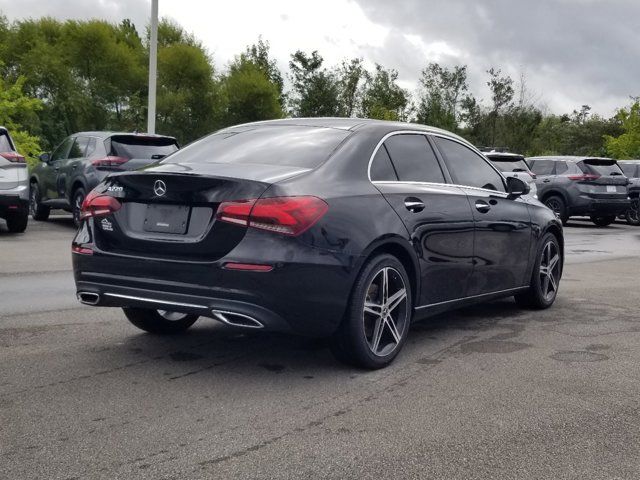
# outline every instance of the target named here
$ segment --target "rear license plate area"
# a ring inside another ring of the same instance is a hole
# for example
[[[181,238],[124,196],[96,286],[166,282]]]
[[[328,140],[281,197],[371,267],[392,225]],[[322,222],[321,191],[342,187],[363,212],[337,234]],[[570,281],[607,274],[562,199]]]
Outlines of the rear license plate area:
[[[616,193],[617,191],[617,187],[615,186],[609,185],[605,187],[607,188],[606,189],[607,193]]]
[[[155,204],[149,204],[146,210],[146,214],[143,229],[147,232],[175,234],[185,234],[188,227],[190,208],[186,206]]]

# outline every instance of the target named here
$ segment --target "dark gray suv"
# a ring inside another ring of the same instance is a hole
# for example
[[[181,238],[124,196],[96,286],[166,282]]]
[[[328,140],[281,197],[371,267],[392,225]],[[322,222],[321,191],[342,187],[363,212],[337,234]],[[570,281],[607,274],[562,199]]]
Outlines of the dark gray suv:
[[[36,220],[47,220],[51,208],[58,208],[72,212],[76,227],[80,222],[80,209],[87,193],[111,173],[126,170],[135,170],[157,161],[179,149],[176,138],[158,135],[105,132],[80,132],[66,138],[51,154],[45,153],[40,156],[41,163],[30,172],[30,200],[32,217]]]
[[[630,207],[626,212],[624,216],[627,222],[632,225],[640,225],[640,203],[639,199],[640,193],[640,160],[624,160],[617,162],[624,174],[628,177],[630,182],[629,187]]]
[[[539,200],[555,212],[565,225],[571,216],[589,216],[596,226],[607,226],[614,222],[617,215],[626,213],[630,206],[628,186],[629,181],[615,160],[604,158],[569,156],[548,156],[527,158],[532,170],[537,176],[536,180]]]

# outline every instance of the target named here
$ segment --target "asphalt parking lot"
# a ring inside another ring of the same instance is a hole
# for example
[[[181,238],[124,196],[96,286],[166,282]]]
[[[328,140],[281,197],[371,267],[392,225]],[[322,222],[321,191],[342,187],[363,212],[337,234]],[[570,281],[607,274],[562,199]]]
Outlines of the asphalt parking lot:
[[[368,372],[347,368],[336,362],[322,341],[276,336],[240,334],[205,318],[184,335],[172,338],[148,336],[130,325],[118,309],[96,309],[80,305],[75,299],[70,260],[71,220],[65,216],[46,223],[31,222],[25,235],[12,235],[0,224],[0,479],[143,478],[155,479],[210,478],[376,478],[542,478],[637,479],[640,471],[640,372],[640,327],[639,310],[640,229],[620,223],[600,230],[585,222],[573,222],[565,229],[567,262],[556,305],[545,312],[520,311],[510,299],[450,313],[416,325],[402,354],[387,370]]]

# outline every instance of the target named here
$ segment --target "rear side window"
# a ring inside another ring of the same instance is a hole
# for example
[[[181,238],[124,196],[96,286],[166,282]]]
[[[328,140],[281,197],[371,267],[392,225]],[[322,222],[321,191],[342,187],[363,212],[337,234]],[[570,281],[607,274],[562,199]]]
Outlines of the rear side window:
[[[371,181],[397,181],[398,179],[385,145],[381,145],[373,159],[371,166],[370,173]]]
[[[630,178],[636,178],[638,177],[637,172],[638,165],[624,162],[620,162],[618,165],[626,176]]]
[[[5,133],[0,133],[0,152],[5,152],[5,153],[14,151],[10,141],[8,137]]]
[[[390,156],[400,181],[408,181],[438,183],[445,183],[444,176],[437,159],[426,137],[421,134],[400,134],[389,137],[384,143]]]
[[[227,130],[213,134],[191,144],[170,157],[166,162],[195,163],[222,163],[276,165],[306,168],[315,168],[328,159],[334,150],[352,133],[342,129],[284,125],[282,126],[260,126],[234,131]]]
[[[559,175],[567,172],[569,168],[566,161],[559,161],[557,162],[556,163],[556,175]]]
[[[487,160],[460,143],[440,137],[434,137],[438,148],[444,157],[451,174],[457,184],[461,185],[505,192],[504,183],[501,176],[490,166]]]
[[[555,170],[555,162],[551,160],[536,160],[531,163],[532,167],[531,168],[533,172],[537,175],[553,175]]]
[[[611,160],[584,160],[582,163],[582,168],[585,173],[589,173],[596,174],[601,176],[622,175],[624,174],[616,162]]]
[[[175,140],[170,138],[164,137],[125,136],[124,136],[124,135],[111,137],[111,150],[110,155],[131,159],[161,159],[179,149]]]

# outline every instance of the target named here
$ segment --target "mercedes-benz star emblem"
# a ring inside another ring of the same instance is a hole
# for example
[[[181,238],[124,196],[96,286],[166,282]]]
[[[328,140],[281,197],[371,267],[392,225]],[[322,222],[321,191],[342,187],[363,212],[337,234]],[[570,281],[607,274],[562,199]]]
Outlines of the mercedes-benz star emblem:
[[[165,182],[161,180],[156,180],[153,187],[155,195],[158,196],[162,196],[166,194],[167,188]]]

